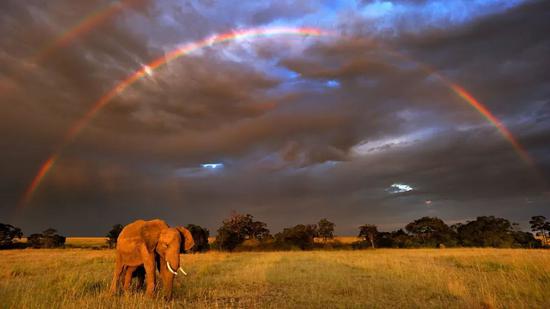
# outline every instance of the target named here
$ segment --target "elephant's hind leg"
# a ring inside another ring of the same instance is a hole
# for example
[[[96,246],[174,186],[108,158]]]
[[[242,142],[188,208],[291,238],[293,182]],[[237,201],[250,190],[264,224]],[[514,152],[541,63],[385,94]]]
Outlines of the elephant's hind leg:
[[[112,281],[110,289],[110,293],[111,295],[116,293],[117,291],[117,286],[121,275],[124,269],[124,268],[119,255],[117,254],[115,265],[115,267]]]
[[[124,278],[123,289],[126,293],[130,287],[132,276],[137,267],[138,266],[128,266],[126,269]]]

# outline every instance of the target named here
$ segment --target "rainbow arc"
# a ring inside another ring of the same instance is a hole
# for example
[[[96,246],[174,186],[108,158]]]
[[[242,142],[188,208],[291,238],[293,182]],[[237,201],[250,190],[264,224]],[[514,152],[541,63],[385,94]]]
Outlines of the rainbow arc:
[[[67,132],[59,147],[42,165],[25,192],[20,204],[20,209],[29,203],[37,189],[60,157],[63,149],[71,143],[88,125],[98,113],[116,97],[142,78],[151,75],[153,71],[157,70],[168,63],[178,58],[189,54],[200,49],[226,42],[240,39],[276,36],[334,36],[331,32],[316,28],[304,27],[272,27],[268,28],[256,28],[246,29],[213,35],[201,40],[184,44],[179,46],[173,50],[141,67],[129,75],[96,101],[92,106]],[[446,86],[488,120],[512,146],[522,159],[531,166],[535,166],[533,160],[527,152],[506,126],[484,105],[462,87],[449,81],[440,74],[424,65],[425,69],[437,74]]]

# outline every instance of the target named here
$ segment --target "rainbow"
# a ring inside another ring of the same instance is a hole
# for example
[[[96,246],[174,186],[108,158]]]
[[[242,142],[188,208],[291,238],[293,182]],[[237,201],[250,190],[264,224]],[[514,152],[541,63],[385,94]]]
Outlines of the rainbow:
[[[329,35],[331,33],[315,28],[310,28],[274,27],[272,28],[255,28],[229,32],[221,34],[216,34],[202,40],[181,45],[173,50],[143,66],[125,78],[93,104],[91,109],[69,129],[58,149],[42,164],[38,172],[25,192],[19,206],[23,207],[29,203],[33,195],[45,177],[54,165],[63,149],[75,139],[79,133],[83,130],[99,111],[109,103],[114,98],[133,84],[145,76],[149,75],[153,71],[178,58],[203,48],[234,40],[259,37],[266,37],[278,35],[315,36]]]
[[[516,152],[522,160],[532,167],[536,166],[534,160],[520,143],[513,135],[507,127],[484,105],[475,98],[462,87],[454,83],[449,83],[450,89],[457,95],[464,100],[469,104],[476,110],[495,127],[506,140],[508,140]]]
[[[99,111],[126,89],[144,77],[150,75],[153,71],[178,58],[189,54],[200,49],[229,41],[248,38],[265,37],[280,35],[313,36],[323,36],[334,35],[330,32],[315,28],[274,27],[272,28],[256,28],[233,31],[221,34],[216,34],[201,40],[184,44],[143,66],[128,76],[95,102],[87,113],[75,123],[68,131],[58,149],[43,163],[24,194],[18,208],[22,208],[29,203],[37,189],[55,164],[64,148],[71,143],[90,122]],[[456,94],[476,110],[494,126],[512,145],[523,160],[532,165],[533,161],[529,155],[513,135],[505,126],[487,107],[477,100],[463,88],[451,82],[440,74],[425,65],[420,64],[425,70],[436,74],[440,80]]]
[[[429,75],[433,75],[456,95],[465,101],[487,120],[491,124],[495,127],[500,134],[511,144],[515,151],[526,164],[533,168],[535,167],[535,161],[508,128],[489,110],[487,106],[478,101],[471,93],[467,92],[464,88],[450,80],[429,65],[417,61],[393,49],[383,46],[384,50],[389,54],[395,57],[408,62],[416,64],[419,68]]]

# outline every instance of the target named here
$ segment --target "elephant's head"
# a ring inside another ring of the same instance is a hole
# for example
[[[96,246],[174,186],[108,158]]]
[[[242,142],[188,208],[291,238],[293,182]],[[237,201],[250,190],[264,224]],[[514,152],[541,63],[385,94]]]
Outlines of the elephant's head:
[[[180,272],[186,275],[185,271],[180,266],[179,254],[185,250],[189,250],[194,246],[194,242],[190,232],[185,228],[180,227],[176,228],[168,228],[161,230],[155,252],[160,256],[159,262],[161,276],[163,280],[166,293],[168,297],[170,297],[173,283],[174,276]]]
[[[156,251],[165,262],[168,269],[171,273],[175,275],[177,274],[176,270],[180,269],[179,264],[179,254],[191,249],[194,245],[194,240],[189,230],[183,227],[178,227],[176,228],[167,228],[161,231],[157,245]]]
[[[182,242],[182,238],[180,232],[175,228],[167,228],[162,230],[159,236],[159,239],[156,247],[156,251],[160,258],[161,267],[163,266],[167,268],[171,274],[177,275],[177,272],[180,268],[179,256],[181,248]]]

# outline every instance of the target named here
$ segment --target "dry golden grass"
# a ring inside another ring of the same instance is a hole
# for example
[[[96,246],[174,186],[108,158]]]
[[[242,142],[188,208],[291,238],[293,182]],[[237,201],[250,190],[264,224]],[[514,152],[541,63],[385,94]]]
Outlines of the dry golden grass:
[[[101,247],[106,246],[107,238],[105,237],[67,237],[66,240],[65,244],[66,246],[77,247]]]
[[[350,244],[352,243],[361,240],[357,237],[353,236],[336,236],[331,240],[327,240],[329,243],[337,241],[343,244]],[[322,243],[325,241],[321,238],[315,238],[315,242],[318,243]]]
[[[124,308],[177,307],[210,308],[220,307],[275,308],[354,308],[530,308],[548,308],[550,304],[550,251],[513,249],[389,249],[354,251],[326,251],[292,252],[226,253],[215,252],[181,255],[182,262],[189,276],[176,278],[174,300],[167,302],[159,298],[147,299],[140,290],[126,295],[109,296],[107,292],[114,261],[114,250],[59,249],[25,250],[0,251],[0,300],[3,307],[24,308]]]

